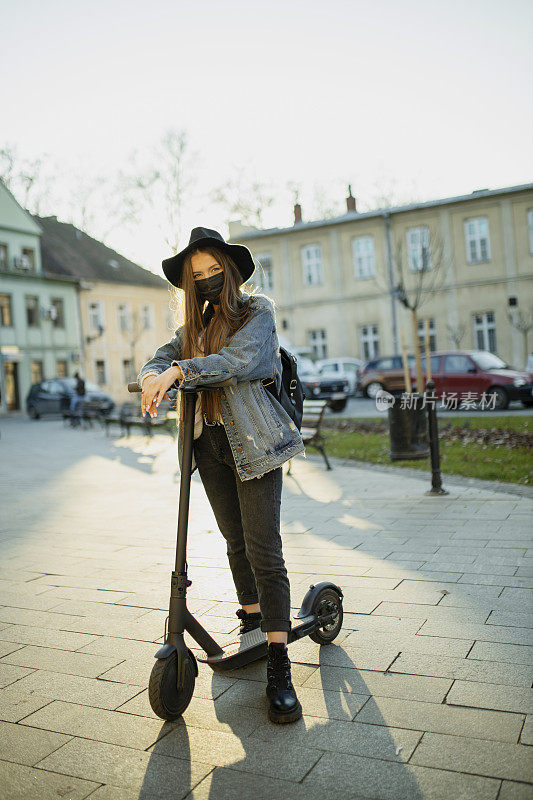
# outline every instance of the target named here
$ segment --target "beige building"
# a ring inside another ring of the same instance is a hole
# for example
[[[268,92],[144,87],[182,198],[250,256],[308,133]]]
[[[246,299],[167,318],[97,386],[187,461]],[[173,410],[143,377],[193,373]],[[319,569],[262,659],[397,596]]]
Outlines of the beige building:
[[[56,217],[36,218],[43,232],[41,241],[43,265],[56,274],[72,274],[79,279],[78,308],[82,339],[81,371],[85,378],[99,385],[118,403],[133,399],[127,391],[127,383],[135,381],[141,366],[151,357],[159,346],[172,338],[174,330],[171,310],[169,285],[166,281],[122,256],[71,225],[59,222]]]
[[[355,199],[349,191],[345,216],[303,223],[300,204],[295,205],[295,220],[292,227],[260,230],[242,226],[240,222],[230,223],[231,242],[246,244],[260,263],[253,278],[276,301],[278,330],[298,349],[308,348],[314,358],[349,356],[367,360],[379,355],[399,354],[401,331],[412,353],[413,337],[411,314],[398,299],[402,283],[411,304],[419,288],[421,300],[418,311],[420,332],[429,318],[431,349],[485,349],[496,353],[512,365],[523,369],[532,346],[533,330],[528,341],[519,328],[520,319],[532,321],[533,305],[533,183],[494,190],[477,190],[468,195],[358,213]]]

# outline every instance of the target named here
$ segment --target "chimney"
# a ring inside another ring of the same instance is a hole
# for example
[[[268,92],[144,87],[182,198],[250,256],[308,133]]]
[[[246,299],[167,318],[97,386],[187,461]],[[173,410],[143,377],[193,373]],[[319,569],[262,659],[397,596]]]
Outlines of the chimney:
[[[346,199],[347,208],[347,212],[355,212],[356,210],[356,201],[354,197],[352,195],[351,185],[349,185],[349,194],[347,198]]]
[[[302,223],[302,208],[299,202],[296,202],[294,206],[294,224]]]

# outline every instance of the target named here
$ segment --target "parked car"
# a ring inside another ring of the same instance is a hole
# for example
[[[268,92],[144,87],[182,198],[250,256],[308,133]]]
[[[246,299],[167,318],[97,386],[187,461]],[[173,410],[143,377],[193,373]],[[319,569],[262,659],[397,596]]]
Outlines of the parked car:
[[[463,351],[444,351],[432,353],[430,357],[431,376],[435,383],[435,395],[441,400],[443,393],[455,392],[460,402],[462,393],[470,393],[471,399],[480,400],[483,393],[488,397],[494,395],[494,408],[500,410],[506,409],[511,401],[520,400],[525,407],[533,406],[532,376],[524,370],[517,370],[489,351],[477,350],[465,350]],[[374,398],[380,387],[392,393],[405,391],[405,383],[401,356],[379,358],[366,364],[361,371],[361,387],[366,396]],[[408,362],[413,390],[417,390],[415,361],[414,356],[408,355]],[[424,379],[426,375],[425,357],[421,357]]]
[[[70,408],[70,402],[75,390],[76,378],[53,378],[32,385],[26,399],[26,407],[28,415],[33,419],[37,419],[46,414],[59,414]],[[113,399],[98,386],[90,381],[85,381],[86,394],[85,401],[104,413],[109,413],[115,406]]]
[[[351,358],[334,358],[329,359],[322,359],[315,362],[315,365],[318,369],[320,375],[328,376],[345,379],[348,381],[350,395],[356,395],[358,388],[358,373],[364,362],[359,359]]]
[[[433,353],[430,357],[431,376],[435,383],[435,394],[440,399],[443,393],[456,392],[459,399],[462,393],[470,393],[470,398],[480,400],[483,393],[488,397],[494,396],[494,409],[505,410],[511,401],[520,400],[525,407],[533,407],[533,385],[530,374],[523,370],[517,370],[490,351],[480,350],[466,350],[462,351],[440,352]],[[416,387],[416,375],[413,367],[411,374],[414,389]],[[425,378],[425,358],[422,358],[422,364]]]
[[[322,375],[317,371],[316,365],[311,359],[297,355],[297,363],[298,375],[301,381],[305,398],[310,399],[328,399],[330,402],[330,408],[334,411],[340,412],[345,408],[349,394],[349,384],[347,378],[338,378],[330,376]]]
[[[405,385],[403,365],[401,356],[384,356],[366,362],[360,369],[359,373],[358,386],[364,396],[374,399],[379,391],[383,389],[391,393],[405,391]],[[414,356],[408,355],[408,366],[414,366]]]

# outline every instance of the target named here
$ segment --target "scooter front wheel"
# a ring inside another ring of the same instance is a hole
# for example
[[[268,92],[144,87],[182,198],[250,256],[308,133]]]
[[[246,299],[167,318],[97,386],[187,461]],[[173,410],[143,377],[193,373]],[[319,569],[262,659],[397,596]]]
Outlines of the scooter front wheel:
[[[313,602],[312,613],[319,618],[330,617],[324,624],[313,633],[309,634],[309,638],[315,642],[321,644],[328,644],[336,638],[342,628],[343,618],[342,597],[332,588],[328,587],[321,590]]]
[[[154,713],[164,720],[171,721],[180,717],[189,705],[194,692],[196,672],[194,661],[194,656],[190,656],[186,664],[184,686],[179,690],[177,686],[177,655],[175,651],[169,657],[157,660],[152,669],[149,684],[149,701]]]

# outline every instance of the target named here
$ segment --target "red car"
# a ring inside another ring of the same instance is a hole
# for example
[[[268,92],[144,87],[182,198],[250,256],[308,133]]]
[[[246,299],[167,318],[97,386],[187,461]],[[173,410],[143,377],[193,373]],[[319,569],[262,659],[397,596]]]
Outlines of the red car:
[[[456,393],[459,408],[464,394],[479,402],[485,392],[485,402],[489,407],[499,410],[507,408],[510,401],[520,400],[525,407],[533,407],[533,375],[526,371],[514,369],[500,358],[489,351],[477,350],[438,352],[431,354],[430,359],[431,378],[435,381],[435,391],[437,398],[441,399],[443,394]],[[414,391],[416,387],[416,370],[411,366],[411,378]],[[425,357],[422,357],[422,367],[426,379]]]

